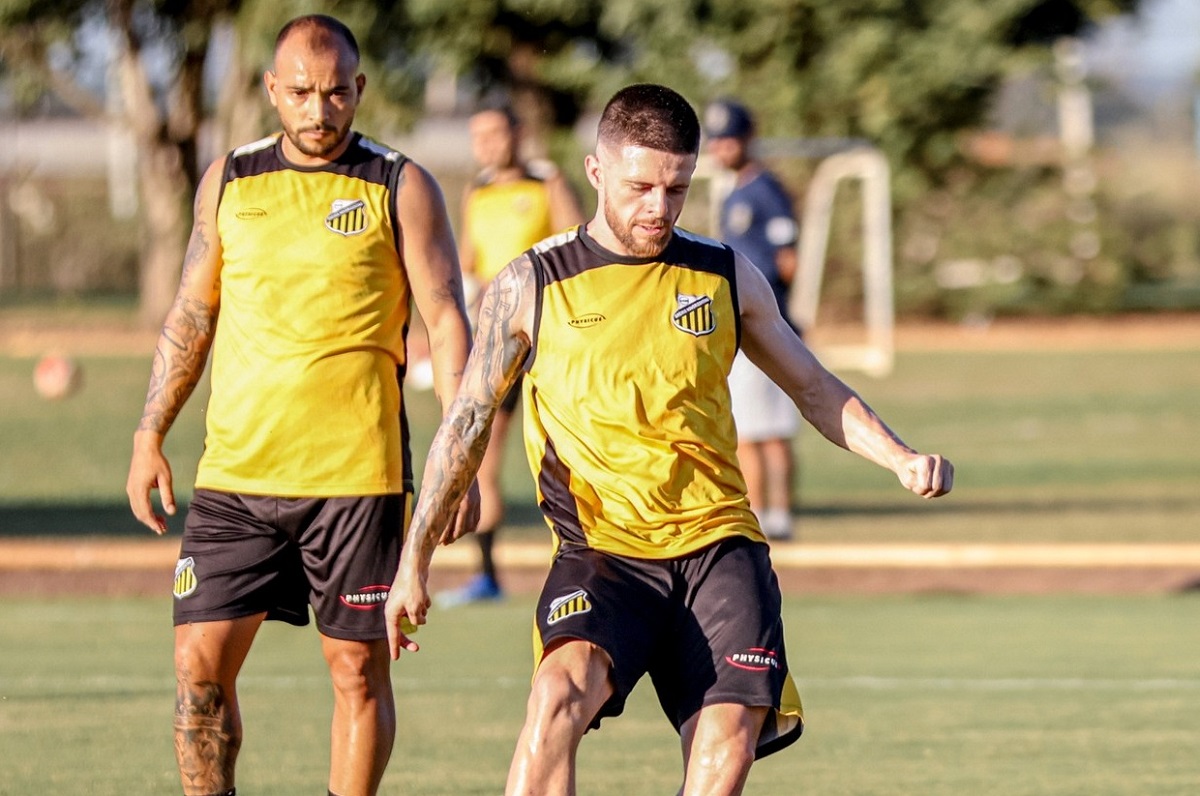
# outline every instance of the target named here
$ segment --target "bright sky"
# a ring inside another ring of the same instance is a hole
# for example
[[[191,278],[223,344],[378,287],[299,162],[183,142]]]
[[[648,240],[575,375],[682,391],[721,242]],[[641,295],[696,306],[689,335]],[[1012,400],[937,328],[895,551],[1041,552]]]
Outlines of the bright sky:
[[[1143,0],[1142,12],[1135,17],[1123,18],[1109,23],[1087,42],[1088,61],[1092,72],[1154,93],[1184,88],[1195,83],[1200,72],[1200,0]]]

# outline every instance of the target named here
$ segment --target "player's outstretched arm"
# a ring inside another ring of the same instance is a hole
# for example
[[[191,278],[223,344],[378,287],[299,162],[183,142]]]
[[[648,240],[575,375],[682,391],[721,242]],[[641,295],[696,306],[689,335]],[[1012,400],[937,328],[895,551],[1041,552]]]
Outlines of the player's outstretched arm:
[[[523,256],[504,269],[488,286],[482,299],[477,330],[460,389],[435,435],[426,463],[419,498],[385,610],[390,649],[394,659],[402,649],[414,650],[418,647],[402,632],[401,623],[405,618],[414,625],[424,624],[430,603],[427,583],[431,558],[460,501],[473,483],[489,441],[491,425],[501,402],[516,381],[529,351],[536,288],[531,263]]]
[[[202,178],[195,197],[193,225],[187,248],[177,295],[163,325],[154,354],[149,385],[143,412],[134,436],[133,451],[127,482],[127,495],[136,518],[159,535],[167,531],[165,518],[155,512],[150,495],[154,489],[159,490],[164,512],[171,515],[176,512],[171,469],[162,451],[163,439],[201,378],[214,334],[219,307],[222,252],[216,224],[221,177],[226,161],[221,159],[210,166]]]
[[[954,468],[950,461],[939,455],[920,454],[903,442],[857,393],[823,366],[783,319],[767,282],[758,269],[742,256],[737,255],[738,292],[742,323],[742,348],[750,359],[788,393],[809,423],[831,441],[892,471],[907,489],[927,499],[950,492],[953,485]]]

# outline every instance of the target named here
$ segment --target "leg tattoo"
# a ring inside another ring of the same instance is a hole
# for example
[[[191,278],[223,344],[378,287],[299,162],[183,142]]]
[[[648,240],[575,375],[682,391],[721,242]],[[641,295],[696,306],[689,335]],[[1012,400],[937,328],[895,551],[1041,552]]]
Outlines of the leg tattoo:
[[[175,716],[175,741],[176,753],[185,793],[194,794],[208,794],[220,792],[233,787],[235,762],[241,743],[241,731],[237,708],[227,696],[223,687],[219,683],[203,681],[192,683],[182,681],[178,683]]]

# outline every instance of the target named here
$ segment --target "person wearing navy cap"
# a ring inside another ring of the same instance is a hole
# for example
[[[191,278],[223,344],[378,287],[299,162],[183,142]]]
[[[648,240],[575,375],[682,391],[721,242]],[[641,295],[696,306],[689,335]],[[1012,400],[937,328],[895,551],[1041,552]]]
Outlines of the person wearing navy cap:
[[[719,166],[734,171],[736,184],[722,202],[719,223],[719,237],[731,247],[745,254],[766,275],[783,316],[787,318],[787,292],[797,267],[798,228],[791,198],[776,176],[751,155],[750,148],[755,132],[754,118],[744,105],[728,99],[714,102],[705,109],[704,122],[708,152]],[[740,352],[733,365],[729,380],[738,438],[738,456],[746,481],[749,500],[769,540],[785,540],[793,537],[792,512],[795,466],[791,442],[799,429],[799,416],[789,396]]]

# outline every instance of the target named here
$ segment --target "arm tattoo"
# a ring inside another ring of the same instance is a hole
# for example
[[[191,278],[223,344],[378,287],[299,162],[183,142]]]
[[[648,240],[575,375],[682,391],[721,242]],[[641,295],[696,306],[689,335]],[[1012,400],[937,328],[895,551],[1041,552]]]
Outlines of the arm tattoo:
[[[188,296],[181,290],[177,296],[161,331],[152,364],[151,377],[139,430],[151,430],[166,434],[202,376],[213,337],[218,310],[217,305]],[[203,221],[198,221],[189,244],[181,281],[185,286],[197,265],[208,254],[209,246]],[[214,292],[219,291],[219,283],[214,286]]]
[[[523,311],[533,299],[534,279],[527,263],[522,267],[504,269],[487,289],[480,309],[479,330],[462,385],[431,445],[421,489],[422,493],[412,525],[414,539],[424,560],[428,561],[444,529],[453,518],[456,508],[470,486],[482,461],[490,436],[491,423],[501,402],[516,380],[531,345],[519,322]]]
[[[429,561],[443,531],[454,517],[457,506],[467,492],[482,461],[490,436],[490,425],[499,402],[483,402],[461,393],[453,403],[431,446],[426,464],[426,470],[421,489],[430,499],[420,501],[412,523],[415,540],[423,561]]]
[[[236,759],[241,743],[241,733],[237,707],[231,703],[220,684],[208,681],[191,682],[182,674],[177,686],[174,741],[181,777],[191,790],[207,793],[222,792],[232,786]]]
[[[514,269],[508,268],[499,274],[485,295],[479,313],[478,355],[483,363],[483,380],[490,385],[511,384],[515,379],[529,349],[527,337],[517,331],[516,325],[522,308],[533,292],[532,268]]]

